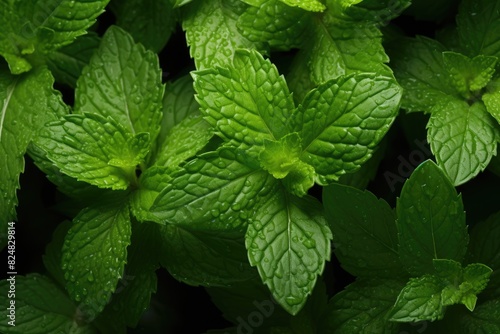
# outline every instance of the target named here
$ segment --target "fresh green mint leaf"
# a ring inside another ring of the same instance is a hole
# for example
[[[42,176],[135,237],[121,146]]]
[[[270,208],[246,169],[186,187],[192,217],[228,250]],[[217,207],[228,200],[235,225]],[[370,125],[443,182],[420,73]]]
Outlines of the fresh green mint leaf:
[[[132,224],[132,232],[131,243],[127,250],[127,263],[125,267],[124,273],[119,281],[110,302],[99,316],[99,319],[123,324],[129,327],[136,327],[141,317],[151,304],[151,295],[156,292],[157,282],[156,270],[159,266],[158,254],[158,250],[160,246],[158,232],[156,224]]]
[[[292,315],[297,314],[304,305],[307,297],[312,291],[318,275],[322,273],[325,261],[329,259],[331,233],[322,215],[321,204],[311,197],[298,198],[289,193],[282,187],[275,190],[269,200],[261,204],[252,217],[248,227],[245,240],[251,266],[256,266],[263,281],[269,288],[277,302]]]
[[[19,178],[24,169],[24,155],[30,142],[35,139],[38,134],[39,130],[43,128],[45,123],[57,119],[68,112],[68,108],[63,102],[60,94],[53,89],[54,80],[49,71],[45,68],[38,69],[29,75],[13,76],[3,65],[0,69],[0,171],[0,194],[0,229],[5,232],[7,221],[15,220],[16,216],[17,197],[16,192],[19,187]]]
[[[500,235],[500,212],[490,216],[483,222],[478,223],[471,229],[470,234],[469,255],[468,262],[473,263],[482,263],[490,267],[493,271],[490,278],[490,282],[482,296],[489,299],[500,298],[500,245],[498,242]]]
[[[392,72],[386,64],[389,60],[382,45],[382,35],[376,24],[365,19],[354,19],[345,14],[345,10],[338,1],[329,1],[325,11],[322,16],[317,18],[311,29],[311,34],[304,48],[309,51],[309,63],[312,79],[317,85],[347,74],[363,72],[372,72],[387,76],[392,76]]]
[[[176,167],[185,160],[193,156],[205,146],[213,135],[213,132],[209,124],[205,121],[200,113],[196,113],[188,116],[181,122],[172,128],[167,134],[165,140],[161,143],[159,145],[154,164],[161,166],[167,166],[172,168]]]
[[[98,204],[84,209],[73,219],[73,223],[67,234],[62,251],[62,267],[66,284],[66,288],[73,300],[79,303],[79,309],[88,320],[92,320],[104,309],[124,272],[124,267],[127,260],[127,248],[130,244],[131,232],[131,226],[128,202],[123,194],[115,192],[113,200],[104,201]]]
[[[398,330],[399,325],[388,321],[386,315],[391,309],[397,296],[404,284],[400,281],[394,280],[359,279],[337,294],[331,299],[328,305],[328,309],[325,313],[319,327],[321,333],[336,333],[343,334],[360,333],[364,334],[381,333],[399,333]]]
[[[325,10],[326,6],[319,1],[317,0],[279,0],[286,4],[293,7],[298,7],[304,9],[308,11],[317,12],[321,12]]]
[[[242,35],[251,41],[257,43],[266,43],[274,50],[280,50],[287,51],[293,48],[299,48],[306,37],[307,27],[312,23],[310,13],[299,8],[291,7],[278,0],[267,0],[257,7],[252,6],[247,8],[243,14],[239,17],[237,24],[241,31]]]
[[[95,20],[103,11],[109,0],[88,1],[80,0],[64,0],[53,2],[35,0],[31,1],[3,1],[2,8],[0,12],[0,21],[6,24],[0,35],[0,53],[8,62],[12,73],[19,74],[30,70],[37,61],[27,60],[26,56],[35,53],[47,54],[73,42],[79,36],[85,34],[87,29],[94,24]]]
[[[164,142],[173,127],[180,123],[190,115],[195,114],[200,114],[199,105],[194,97],[195,93],[193,86],[193,78],[189,75],[185,75],[173,82],[169,82],[166,84],[165,93],[163,99],[163,117],[161,123],[161,130],[157,140],[160,143]]]
[[[175,28],[177,21],[176,13],[174,10],[174,5],[171,0],[124,0],[111,7],[117,19],[116,24],[131,34],[135,41],[156,53],[162,50],[166,44]]]
[[[71,198],[78,200],[80,203],[85,202],[89,203],[94,201],[98,198],[106,193],[109,189],[103,189],[85,182],[76,179],[65,174],[47,158],[47,153],[32,142],[28,147],[28,153],[33,160],[35,164],[42,172],[46,174],[47,179],[51,181],[57,188],[60,192]]]
[[[208,231],[198,231],[185,227],[168,224],[159,228],[163,242],[161,260],[162,266],[166,268],[173,277],[187,284],[197,286],[231,286],[234,282],[244,281],[256,276],[256,272],[248,263],[242,233],[226,233],[219,231],[212,233]]]
[[[377,175],[378,168],[386,152],[387,140],[382,140],[378,147],[374,151],[371,158],[366,162],[355,172],[342,175],[338,180],[338,183],[353,187],[362,190],[366,189],[371,181],[374,180]]]
[[[76,83],[82,72],[84,67],[90,62],[91,57],[98,48],[100,43],[100,39],[96,33],[90,33],[89,34],[81,36],[72,43],[46,55],[46,61],[47,65],[55,77],[56,81],[67,85],[73,88],[76,88]]]
[[[456,99],[449,99],[433,106],[428,125],[428,141],[439,165],[443,167],[449,177],[456,186],[464,183],[473,178],[487,167],[492,157],[496,153],[497,141],[495,129],[498,125],[487,111],[483,103],[477,102],[471,105],[464,101]]]
[[[75,113],[93,113],[112,117],[129,131],[133,133],[148,132],[153,142],[160,131],[161,110],[164,87],[161,82],[161,70],[159,66],[157,55],[150,51],[145,50],[141,44],[135,44],[131,36],[119,27],[113,26],[106,31],[103,37],[99,48],[92,57],[88,66],[84,68],[83,72],[78,80],[75,95]]]
[[[16,276],[10,282],[9,279],[0,281],[0,291],[4,297],[0,303],[1,307],[0,314],[4,320],[0,323],[0,332],[8,334],[21,334],[52,333],[90,334],[94,332],[89,325],[84,325],[80,326],[75,318],[76,308],[64,291],[59,288],[52,280],[44,276],[35,273],[24,276]],[[9,309],[11,301],[15,301],[15,308],[13,325],[9,324],[11,311]],[[6,298],[11,284],[15,284],[15,299]]]
[[[423,320],[433,321],[442,319],[444,316],[445,308],[442,303],[442,298],[441,294],[446,285],[442,280],[432,275],[426,275],[416,278],[411,278],[405,287],[401,291],[392,310],[389,315],[391,321],[400,322],[411,322]]]
[[[293,92],[294,101],[298,104],[303,100],[309,91],[316,87],[312,80],[309,67],[308,65],[309,61],[309,51],[304,49],[300,49],[294,57],[290,66],[290,68],[286,76],[286,80],[288,84],[289,89]]]
[[[465,281],[460,285],[459,289],[462,295],[461,303],[465,305],[470,311],[473,311],[475,307],[477,298],[476,295],[483,291],[488,284],[490,277],[492,273],[492,269],[487,266],[483,264],[478,263],[474,263],[468,265],[464,270],[463,276]]]
[[[202,230],[207,231],[221,229],[240,229],[250,215],[257,202],[273,191],[276,182],[268,173],[260,169],[251,168],[244,164],[233,151],[226,149],[216,152],[208,152],[186,163],[180,171],[172,175],[172,180],[157,198],[150,210],[155,217],[154,221],[163,224],[168,223],[181,226],[185,226],[193,230]]]
[[[242,35],[237,27],[238,18],[245,7],[239,0],[229,0],[225,1],[213,0],[206,1],[197,1],[187,7],[182,23],[182,27],[186,34],[187,43],[190,47],[190,53],[195,62],[196,66],[198,70],[220,66],[224,66],[230,63],[236,50],[242,48],[246,48],[259,50],[263,49],[262,45],[252,42]]]
[[[479,55],[471,59],[461,54],[453,52],[443,52],[444,63],[447,70],[450,75],[451,82],[457,90],[459,92],[467,99],[472,98],[472,93],[485,87],[491,79],[495,71],[495,67],[497,62],[497,57]]]
[[[376,198],[372,193],[337,184],[333,184],[323,189],[323,201],[325,208],[325,215],[332,231],[335,253],[343,268],[354,276],[361,277],[369,277],[392,278],[401,276],[402,266],[398,254],[398,245],[395,213],[384,200]]]
[[[496,78],[498,79],[492,81],[487,87],[487,92],[483,94],[482,99],[485,105],[488,112],[500,123],[500,79]]]
[[[156,198],[160,193],[168,184],[171,179],[172,169],[168,167],[152,166],[144,171],[141,175],[138,181],[138,187],[131,195],[130,201],[131,205],[131,210],[134,216],[141,222],[154,220],[154,218],[149,211]]]
[[[399,40],[389,49],[395,51],[390,53],[392,68],[399,84],[404,88],[404,92],[401,106],[409,112],[418,111],[430,112],[431,107],[441,101],[449,99],[452,96],[458,96],[456,89],[450,84],[442,53],[448,50],[440,43],[436,41],[425,37],[420,36],[416,38]]]
[[[374,74],[356,74],[341,77],[330,81],[313,90],[307,95],[297,111],[293,120],[294,130],[298,132],[302,139],[303,152],[300,159],[315,168],[317,175],[316,182],[323,185],[333,180],[337,180],[340,175],[357,170],[360,166],[370,158],[373,151],[386,133],[394,120],[399,109],[399,103],[401,96],[401,90],[393,78],[383,77]]]
[[[111,118],[107,118],[94,114],[71,114],[59,121],[49,123],[41,133],[40,137],[36,143],[47,153],[47,157],[64,173],[79,180],[84,181],[102,188],[125,189],[136,180],[135,171],[136,164],[140,163],[148,146],[148,134],[140,134],[133,136]]]
[[[463,0],[459,8],[459,12],[457,18],[457,25],[461,46],[467,51],[467,55],[473,57],[478,55],[493,56],[500,57],[500,5],[497,1],[479,0]]]
[[[434,272],[433,259],[448,259],[461,262],[467,249],[468,237],[464,211],[461,197],[457,193],[453,185],[444,173],[434,162],[428,160],[416,168],[404,185],[397,203],[399,254],[401,261],[411,275],[420,275]]]
[[[232,66],[195,72],[195,89],[197,93],[197,99],[208,122],[216,128],[216,133],[228,141],[230,145],[246,150],[251,154],[257,155],[265,139],[273,141],[279,139],[289,133],[289,119],[295,107],[291,94],[283,77],[279,75],[277,68],[268,60],[264,59],[257,51],[238,50],[234,57]]]

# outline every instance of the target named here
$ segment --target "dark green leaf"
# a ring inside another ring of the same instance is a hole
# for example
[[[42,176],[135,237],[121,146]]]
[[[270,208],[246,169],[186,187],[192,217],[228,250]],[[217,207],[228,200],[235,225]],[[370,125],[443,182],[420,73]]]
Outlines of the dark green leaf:
[[[401,261],[411,275],[418,275],[433,272],[432,259],[449,259],[461,262],[467,248],[468,236],[462,200],[449,180],[441,169],[433,162],[428,160],[415,169],[410,178],[405,182],[400,197],[397,202],[399,253]]]
[[[325,206],[325,213],[332,232],[336,255],[344,269],[355,276],[393,278],[402,275],[402,265],[399,259],[396,223],[395,213],[384,200],[376,198],[372,193],[348,187],[338,184],[334,184],[325,188],[323,192],[323,202]]]

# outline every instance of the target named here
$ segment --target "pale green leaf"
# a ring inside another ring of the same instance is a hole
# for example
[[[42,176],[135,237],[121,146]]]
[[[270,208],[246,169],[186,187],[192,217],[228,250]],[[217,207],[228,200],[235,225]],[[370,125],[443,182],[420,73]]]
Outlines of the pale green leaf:
[[[40,129],[44,127],[46,122],[55,120],[68,112],[68,108],[63,102],[60,94],[52,88],[55,80],[47,69],[43,68],[26,75],[16,76],[11,75],[3,65],[0,70],[0,195],[0,230],[5,231],[7,222],[16,219],[17,196],[16,192],[19,187],[19,176],[24,170],[24,155],[31,140],[35,139]],[[0,245],[5,240],[2,234]]]
[[[62,265],[67,290],[73,300],[79,303],[79,309],[87,320],[92,320],[102,311],[114,292],[120,279],[124,274],[124,267],[127,260],[127,248],[130,244],[131,232],[131,226],[128,202],[123,194],[117,193],[112,200],[104,201],[83,210],[75,217],[66,237],[62,251]]]
[[[151,140],[155,140],[160,130],[160,125],[162,102],[164,87],[161,82],[161,72],[157,55],[147,50],[140,44],[135,44],[131,36],[119,27],[113,26],[106,31],[103,37],[99,48],[94,54],[78,80],[75,95],[75,113],[93,113],[112,117],[124,127],[133,133],[149,132]]]
[[[295,108],[291,94],[283,77],[279,75],[277,69],[270,61],[265,59],[257,51],[239,50],[235,55],[232,66],[195,72],[195,88],[197,92],[197,99],[208,122],[215,127],[217,133],[232,145],[248,151],[253,154],[257,154],[263,144],[264,139],[277,140],[289,133],[289,123],[291,114]]]
[[[292,315],[297,314],[305,304],[307,297],[312,291],[318,275],[322,273],[326,261],[330,256],[330,245],[331,233],[322,215],[321,204],[311,197],[298,198],[288,193],[283,187],[275,190],[269,200],[261,204],[252,217],[246,234],[245,241],[251,266],[256,266],[263,281],[269,288],[277,302]]]
[[[372,74],[357,74],[342,77],[328,82],[311,91],[306,97],[298,109],[293,120],[294,130],[299,132],[302,139],[303,152],[301,156],[301,160],[314,167],[317,174],[316,182],[320,184],[326,184],[330,181],[337,180],[340,175],[357,170],[360,166],[370,158],[373,151],[389,129],[399,109],[399,103],[401,96],[401,89],[393,79]]]
[[[497,143],[495,129],[498,125],[486,110],[485,105],[479,101],[471,105],[463,101],[456,99],[449,99],[433,106],[428,125],[428,141],[439,165],[443,168],[455,186],[465,183],[473,178],[487,167],[492,157],[496,152]]]
[[[496,79],[490,83],[487,87],[487,92],[483,94],[482,99],[485,105],[488,112],[495,118],[498,123],[500,123],[500,79]]]
[[[186,11],[182,23],[182,27],[186,34],[187,43],[190,47],[190,54],[194,61],[198,70],[226,65],[230,63],[236,50],[240,48],[245,48],[261,50],[264,48],[259,44],[252,42],[241,34],[237,27],[238,20],[241,9],[244,7],[239,0],[207,0],[205,1],[197,1],[186,8]]]
[[[373,277],[392,278],[401,276],[403,268],[398,255],[398,245],[395,213],[384,200],[376,198],[372,193],[337,184],[334,184],[323,189],[323,201],[325,208],[325,215],[332,231],[335,253],[343,268],[354,276],[361,277]]]
[[[287,50],[300,47],[306,37],[307,27],[312,23],[310,13],[299,8],[294,8],[286,5],[282,2],[278,0],[265,0],[261,6],[255,7],[248,7],[245,11],[239,18],[237,24],[241,31],[242,35],[251,41],[258,43],[266,43],[274,50]]]
[[[405,183],[401,192],[401,196],[397,202],[399,253],[401,261],[411,275],[420,275],[434,272],[433,259],[449,259],[461,262],[467,248],[468,236],[462,199],[457,193],[453,185],[444,173],[434,162],[427,160],[414,170],[413,174]]]
[[[131,182],[135,182],[135,167],[140,162],[148,145],[148,141],[142,142],[142,146],[135,147],[137,136],[133,136],[111,118],[107,118],[94,114],[71,114],[59,121],[49,123],[41,133],[36,144],[46,152],[49,159],[64,173],[79,180],[84,181],[102,188],[125,189],[129,186]],[[149,136],[145,134],[138,134],[144,139]]]
[[[187,159],[193,156],[205,146],[213,135],[213,132],[210,126],[203,118],[201,114],[197,113],[189,115],[181,122],[175,126],[168,132],[164,141],[160,143],[155,157],[154,164],[160,166],[166,166],[172,168],[174,168]]]

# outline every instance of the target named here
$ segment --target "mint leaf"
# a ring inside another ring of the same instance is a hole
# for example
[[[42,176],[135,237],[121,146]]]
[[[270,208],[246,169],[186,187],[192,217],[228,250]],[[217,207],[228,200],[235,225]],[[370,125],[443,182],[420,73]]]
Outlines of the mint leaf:
[[[324,11],[326,7],[319,1],[317,0],[279,0],[286,4],[293,7],[298,7],[309,11],[318,12]]]
[[[491,79],[495,71],[495,66],[497,61],[497,57],[491,57],[480,55],[471,59],[461,54],[452,52],[444,52],[443,54],[445,66],[450,74],[451,78],[451,82],[455,87],[464,97],[468,99],[472,97],[471,93],[479,90],[485,87]]]
[[[97,314],[101,312],[108,302],[119,280],[123,275],[123,271],[127,258],[127,248],[130,243],[131,233],[131,227],[128,204],[123,195],[115,192],[113,200],[100,203],[82,210],[74,220],[65,240],[62,251],[62,267],[66,284],[66,288],[72,299],[79,303],[79,309],[88,320],[93,320]]]
[[[8,62],[12,73],[17,74],[31,70],[33,60],[27,60],[25,57],[36,52],[44,54],[49,53],[71,43],[79,36],[85,34],[87,29],[94,24],[95,20],[103,11],[109,0],[90,1],[76,0],[63,0],[56,2],[48,3],[44,1],[33,0],[28,2],[24,1],[11,1],[2,5],[2,11],[0,11],[0,21],[6,23],[6,29],[0,35],[0,53]]]
[[[309,52],[309,65],[313,81],[318,85],[343,75],[362,72],[372,72],[387,76],[392,76],[392,72],[386,64],[389,60],[382,45],[382,35],[375,23],[362,19],[355,19],[345,14],[341,4],[336,1],[328,1],[326,10],[321,17],[317,18],[311,32],[309,43],[304,46]]]
[[[439,165],[443,167],[455,186],[465,183],[486,168],[496,151],[497,142],[495,129],[497,125],[486,110],[484,104],[477,102],[471,105],[464,101],[449,99],[433,106],[428,125],[428,141]]]
[[[500,79],[496,79],[491,82],[487,87],[487,92],[483,94],[482,99],[485,105],[488,112],[500,123]]]
[[[138,188],[131,194],[130,198],[131,210],[134,216],[141,222],[148,221],[152,221],[155,219],[149,210],[153,204],[156,198],[160,193],[168,184],[172,177],[171,178],[172,169],[168,167],[153,166],[145,170],[141,175],[138,181]]]
[[[46,63],[58,82],[66,84],[73,88],[76,88],[76,83],[81,74],[83,69],[89,62],[93,53],[97,50],[100,43],[100,39],[96,33],[90,33],[76,39],[75,42],[50,53],[46,57]]]
[[[190,53],[195,62],[197,70],[227,65],[231,60],[236,50],[240,48],[245,48],[262,50],[262,46],[249,40],[240,33],[237,27],[238,18],[244,7],[240,1],[235,0],[219,1],[210,0],[208,1],[198,1],[190,5],[184,14],[184,18],[182,22],[182,27],[186,34],[187,43],[190,47]]]
[[[310,13],[299,8],[294,8],[284,4],[278,0],[267,0],[257,7],[248,7],[238,20],[237,25],[240,29],[243,36],[255,43],[266,43],[274,50],[282,50],[287,51],[293,48],[299,48],[306,37],[307,27],[312,23]]]
[[[172,180],[157,198],[150,210],[155,217],[154,221],[163,224],[168,223],[186,227],[194,231],[200,230],[205,231],[216,230],[241,229],[255,206],[265,196],[273,191],[275,182],[271,175],[261,170],[249,167],[233,152],[227,149],[223,149],[218,152],[211,152],[203,154],[185,164],[181,170],[172,176]]]
[[[159,126],[161,115],[161,104],[164,87],[161,82],[161,71],[159,67],[157,55],[144,49],[142,45],[134,43],[133,38],[120,28],[113,26],[106,31],[103,37],[99,48],[92,57],[88,66],[84,68],[83,72],[78,80],[75,95],[75,112],[80,113],[88,112],[112,117],[119,123],[133,133],[149,132],[151,140],[155,140],[159,132]]]
[[[143,313],[149,308],[151,300],[151,295],[156,292],[157,278],[155,271],[159,267],[158,260],[159,238],[156,224],[136,224],[132,226],[132,232],[131,243],[127,250],[128,254],[127,263],[123,274],[118,282],[116,290],[113,294],[110,302],[99,316],[97,321],[101,320],[111,322],[120,323],[129,327],[136,327]]]
[[[345,289],[334,296],[329,302],[328,309],[324,314],[319,327],[320,332],[345,334],[354,333],[398,333],[398,329],[399,325],[388,321],[386,315],[393,305],[396,298],[403,285],[402,283],[396,280],[392,280],[360,279],[350,285]]]
[[[495,56],[500,57],[500,4],[494,1],[482,0],[464,0],[459,7],[459,12],[457,18],[457,27],[461,45],[467,52],[469,56],[473,57],[481,54],[487,56]]]
[[[259,155],[259,159],[262,167],[278,179],[284,179],[284,184],[290,192],[300,197],[306,194],[308,189],[314,185],[314,177],[315,173],[313,167],[299,160],[301,151],[300,138],[297,133],[292,133],[283,137],[278,141],[274,141],[264,140],[264,148]]]
[[[434,271],[432,259],[449,259],[461,262],[466,251],[468,240],[467,228],[465,224],[465,215],[461,198],[457,193],[452,184],[441,169],[433,162],[429,160],[417,167],[404,185],[397,203],[399,254],[401,261],[411,275],[420,275]],[[429,283],[424,281],[424,285]]]
[[[446,49],[442,44],[436,41],[425,37],[420,36],[413,39],[409,39],[398,40],[391,50],[395,51],[390,53],[392,68],[399,84],[404,88],[404,92],[401,106],[409,112],[418,111],[430,112],[431,107],[439,102],[447,99],[451,96],[457,96],[458,92],[450,83],[448,77],[442,54]]]
[[[0,70],[0,171],[0,194],[0,229],[5,232],[7,221],[15,220],[17,200],[16,192],[19,187],[19,177],[24,168],[24,155],[31,140],[35,139],[39,131],[46,122],[55,120],[68,112],[68,108],[63,102],[60,94],[53,89],[54,79],[48,70],[44,68],[35,71],[29,75],[13,76],[2,66]]]
[[[188,227],[176,226],[168,224],[159,228],[163,242],[161,260],[162,266],[166,268],[173,277],[190,285],[213,286],[231,286],[233,283],[246,280],[256,275],[255,270],[249,266],[241,233],[226,233],[219,231],[212,233],[208,231],[197,231]]]
[[[292,315],[297,314],[304,305],[315,284],[317,276],[323,271],[325,261],[329,259],[331,233],[324,220],[320,203],[310,197],[297,198],[291,195],[282,187],[275,190],[269,200],[261,204],[252,217],[246,234],[245,241],[251,266],[256,266],[263,281],[269,288],[277,302]]]
[[[135,183],[135,169],[137,164],[141,163],[149,145],[149,135],[144,133],[133,136],[111,118],[107,118],[94,114],[73,114],[67,116],[60,121],[49,123],[41,133],[40,137],[36,144],[47,152],[47,157],[64,173],[77,179],[103,188],[126,189],[131,183]]]
[[[378,147],[374,151],[371,158],[366,162],[355,172],[343,175],[339,178],[338,183],[353,187],[361,190],[366,189],[371,181],[374,180],[377,175],[378,168],[386,152],[387,144],[388,140],[382,140]]]
[[[166,44],[175,28],[177,21],[176,14],[173,9],[173,3],[169,0],[150,0],[146,1],[138,0],[126,0],[116,4],[111,7],[117,19],[116,24],[131,34],[135,41],[156,53],[162,50]]]
[[[301,160],[314,167],[317,174],[316,182],[323,185],[337,179],[342,174],[354,171],[370,158],[372,152],[388,130],[398,112],[401,89],[393,79],[372,74],[357,74],[342,77],[328,82],[311,91],[306,97],[298,109],[293,120],[295,131],[299,132],[304,150],[301,156]]]
[[[201,114],[197,113],[188,116],[181,122],[172,128],[167,135],[165,139],[159,146],[154,164],[161,166],[168,166],[172,168],[177,167],[180,163],[193,156],[205,146],[213,135],[213,133],[208,123],[203,119]]]
[[[57,287],[55,283],[47,277],[37,274],[30,274],[26,276],[16,276],[14,283],[16,288],[14,299],[7,298],[8,293],[11,282],[7,280],[0,281],[0,291],[4,297],[0,303],[1,307],[0,313],[3,320],[0,324],[0,331],[7,334],[14,333],[36,334],[41,332],[52,333],[57,333],[61,332],[75,334],[89,334],[94,332],[90,326],[86,325],[81,326],[77,323],[78,319],[75,318],[76,308],[63,291]],[[11,305],[11,301],[15,301],[14,326],[9,324],[11,311],[8,309]]]
[[[372,193],[337,184],[334,184],[323,189],[323,201],[325,208],[325,214],[332,231],[336,255],[344,269],[353,275],[359,277],[370,277],[393,278],[401,275],[402,264],[399,259],[395,212],[390,207],[384,200],[376,198]]]
[[[195,89],[197,93],[197,99],[208,122],[216,128],[217,133],[232,145],[248,151],[252,154],[256,154],[265,139],[272,140],[277,140],[289,133],[289,118],[295,108],[292,97],[282,76],[280,76],[276,68],[270,61],[264,59],[257,51],[238,50],[234,57],[232,66],[228,68],[221,68],[195,72]]]
[[[165,93],[163,99],[163,116],[161,126],[161,131],[157,139],[160,143],[164,141],[171,129],[190,115],[195,114],[200,114],[199,109],[199,105],[194,97],[195,93],[193,86],[193,78],[189,75],[185,75],[173,82],[169,82],[166,84]]]
[[[393,309],[389,315],[391,321],[402,322],[412,322],[422,320],[436,321],[443,318],[445,309],[441,300],[441,292],[446,285],[437,277],[430,275],[425,275],[418,278],[412,278],[403,289],[397,298],[396,302]]]
[[[490,216],[487,220],[476,225],[470,231],[469,257],[468,262],[472,263],[476,262],[485,264],[490,267],[493,271],[490,278],[490,282],[482,296],[486,298],[491,299],[500,297],[500,245],[498,242],[500,235],[500,212]]]

